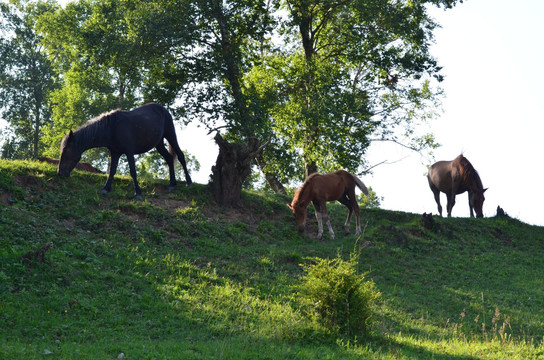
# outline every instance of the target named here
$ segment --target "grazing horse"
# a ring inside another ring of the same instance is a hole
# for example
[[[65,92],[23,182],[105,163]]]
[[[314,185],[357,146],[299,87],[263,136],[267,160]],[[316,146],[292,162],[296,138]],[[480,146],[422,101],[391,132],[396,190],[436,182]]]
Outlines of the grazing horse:
[[[437,162],[430,167],[427,175],[430,188],[434,194],[435,200],[438,206],[438,211],[442,217],[442,207],[440,203],[440,192],[444,192],[447,196],[447,209],[448,217],[451,217],[452,208],[455,204],[455,196],[467,191],[469,200],[470,216],[474,217],[473,208],[477,217],[483,217],[483,211],[484,193],[487,189],[483,188],[482,182],[477,172],[469,161],[463,155],[459,155],[457,158],[451,161],[441,161]]]
[[[324,219],[328,227],[331,238],[334,239],[334,232],[331,225],[326,205],[326,201],[335,201],[337,200],[348,208],[349,212],[344,226],[346,233],[349,233],[349,228],[352,215],[355,211],[356,219],[356,235],[361,235],[359,207],[355,195],[355,188],[356,184],[364,194],[368,195],[368,190],[362,181],[355,176],[343,170],[340,170],[335,172],[327,174],[319,174],[315,173],[309,176],[301,187],[295,193],[292,203],[287,205],[292,210],[296,220],[299,231],[304,232],[307,215],[307,206],[312,202],[318,224],[318,231],[317,238],[320,239],[323,233],[323,221]]]
[[[71,172],[79,161],[83,152],[91,148],[102,147],[108,148],[111,157],[108,178],[100,193],[104,194],[111,191],[112,182],[117,169],[120,156],[125,154],[129,165],[130,173],[134,183],[136,199],[141,199],[141,191],[137,180],[134,155],[144,153],[154,148],[162,155],[168,165],[170,178],[169,188],[173,189],[176,184],[174,162],[176,154],[183,167],[187,186],[190,186],[192,182],[187,169],[184,155],[178,144],[172,117],[166,108],[160,105],[152,103],[141,106],[131,111],[125,111],[117,110],[104,114],[80,127],[76,130],[65,135],[61,143],[61,156],[57,172],[61,176],[69,176]],[[170,147],[170,152],[166,149],[163,139],[168,140]]]

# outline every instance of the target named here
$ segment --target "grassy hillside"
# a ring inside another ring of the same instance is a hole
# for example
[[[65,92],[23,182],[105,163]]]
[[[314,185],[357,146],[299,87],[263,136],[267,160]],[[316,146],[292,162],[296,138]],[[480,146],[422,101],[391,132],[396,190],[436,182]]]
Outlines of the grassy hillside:
[[[362,210],[362,222],[367,225],[363,237],[341,235],[346,209],[339,205],[330,206],[337,239],[317,241],[314,217],[307,235],[298,235],[284,197],[258,193],[244,193],[242,210],[216,208],[206,186],[179,187],[172,194],[166,191],[167,182],[142,182],[145,202],[132,202],[132,183],[129,178],[117,177],[113,192],[103,197],[98,192],[106,176],[74,172],[69,179],[58,178],[52,165],[0,160],[0,339],[0,359],[328,359],[544,359],[544,228],[531,226],[509,218],[469,219],[435,219],[434,228],[424,228],[420,215],[379,210]],[[310,321],[301,310],[297,289],[304,265],[310,257],[347,258],[354,249],[360,249],[360,272],[366,272],[382,295],[371,336],[355,339],[339,339]],[[49,243],[53,246],[45,252],[44,262],[26,255]]]

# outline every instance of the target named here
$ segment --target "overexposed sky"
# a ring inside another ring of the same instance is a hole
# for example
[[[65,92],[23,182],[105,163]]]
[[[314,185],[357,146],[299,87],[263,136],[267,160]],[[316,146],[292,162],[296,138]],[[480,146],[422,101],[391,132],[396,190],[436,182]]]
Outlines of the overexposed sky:
[[[451,160],[462,152],[468,158],[479,173],[484,186],[489,188],[485,195],[484,216],[495,216],[498,204],[510,215],[530,224],[544,225],[544,213],[541,209],[544,195],[540,190],[544,177],[542,157],[544,153],[544,49],[542,37],[544,33],[544,0],[468,0],[449,11],[437,10],[432,12],[433,17],[443,26],[436,31],[436,43],[431,51],[442,66],[446,79],[442,84],[446,97],[443,101],[443,114],[429,125],[442,147],[435,151],[436,160]],[[373,176],[365,179],[384,199],[383,208],[421,213],[430,211],[437,213],[435,202],[424,175],[426,171],[418,156],[413,155],[402,162],[376,169]],[[469,216],[468,197],[464,193],[456,198],[452,216]],[[386,151],[399,156],[397,149],[371,149],[371,157],[379,158]],[[442,204],[445,209],[446,199],[442,193]]]

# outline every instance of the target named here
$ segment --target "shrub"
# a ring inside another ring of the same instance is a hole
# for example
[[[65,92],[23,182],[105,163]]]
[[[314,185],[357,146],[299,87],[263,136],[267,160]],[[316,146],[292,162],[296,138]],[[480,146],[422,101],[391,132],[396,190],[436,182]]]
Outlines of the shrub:
[[[380,293],[376,290],[374,282],[365,280],[366,273],[358,275],[357,266],[359,257],[352,254],[349,261],[345,261],[338,257],[333,260],[317,258],[313,258],[311,264],[304,267],[304,274],[300,288],[299,294],[306,313],[315,321],[325,327],[335,335],[345,335],[349,337],[367,334],[370,330],[373,311],[376,300],[380,297]]]

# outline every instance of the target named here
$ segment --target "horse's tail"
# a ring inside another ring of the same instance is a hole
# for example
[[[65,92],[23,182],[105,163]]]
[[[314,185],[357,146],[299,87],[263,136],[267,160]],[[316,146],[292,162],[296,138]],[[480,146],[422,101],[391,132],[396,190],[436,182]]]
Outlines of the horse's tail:
[[[363,182],[356,176],[352,174],[351,174],[355,182],[355,183],[364,194],[368,196],[369,194],[369,192],[367,188]]]
[[[173,162],[174,170],[176,170],[177,158],[177,154],[172,145],[169,141],[169,146],[168,150],[171,155],[173,158]]]
[[[170,133],[174,133],[172,137],[168,137],[167,141],[169,146],[168,151],[173,158],[173,160],[174,172],[176,169],[177,157],[177,153],[172,145],[171,141],[177,141],[177,137],[176,137],[174,121],[171,113],[165,108],[163,108],[164,110],[164,114],[166,118],[165,131],[166,134]]]

